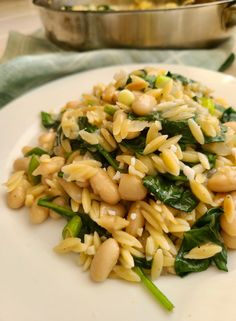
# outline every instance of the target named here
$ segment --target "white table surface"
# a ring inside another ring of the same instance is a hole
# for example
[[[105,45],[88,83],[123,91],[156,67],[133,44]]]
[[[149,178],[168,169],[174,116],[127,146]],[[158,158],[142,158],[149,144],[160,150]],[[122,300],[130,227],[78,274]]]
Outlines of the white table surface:
[[[10,30],[16,30],[20,32],[25,34],[29,34],[38,29],[42,26],[37,10],[33,5],[31,0],[0,0],[0,58],[4,51],[7,41],[8,35]],[[226,72],[227,73],[236,76],[236,59],[234,63]],[[235,42],[234,51],[236,55],[236,27],[235,29]]]

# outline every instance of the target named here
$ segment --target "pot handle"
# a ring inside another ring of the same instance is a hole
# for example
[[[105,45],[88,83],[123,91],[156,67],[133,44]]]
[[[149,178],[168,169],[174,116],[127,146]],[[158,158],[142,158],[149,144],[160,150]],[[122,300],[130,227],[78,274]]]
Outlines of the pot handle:
[[[236,26],[236,0],[231,3],[233,4],[231,4],[224,9],[223,16],[223,22],[224,28],[229,29],[227,28],[231,28],[235,26]]]

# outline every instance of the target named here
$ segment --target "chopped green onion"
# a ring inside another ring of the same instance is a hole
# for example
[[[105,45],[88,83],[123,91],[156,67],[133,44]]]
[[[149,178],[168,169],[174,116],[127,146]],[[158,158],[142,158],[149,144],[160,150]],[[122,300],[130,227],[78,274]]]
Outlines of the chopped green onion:
[[[88,132],[91,133],[95,132],[98,128],[94,125],[90,123],[89,122],[88,118],[86,116],[82,116],[80,117],[79,117],[78,121],[79,129],[81,130],[83,129]]]
[[[134,94],[129,90],[127,89],[123,89],[125,90],[120,91],[118,95],[118,102],[119,102],[127,106],[129,106],[134,102],[135,98]]]
[[[67,219],[71,219],[72,217],[76,215],[76,213],[69,209],[63,206],[61,206],[51,202],[55,197],[51,198],[47,197],[44,197],[39,199],[37,205],[51,209],[60,215]]]
[[[97,8],[98,11],[113,11],[113,10],[110,6],[106,4],[101,4],[103,5],[98,5]]]
[[[48,152],[38,147],[34,147],[36,148],[33,148],[26,153],[25,154],[24,156],[26,157],[34,155],[42,156],[40,155],[48,154]]]
[[[30,182],[34,185],[38,184],[40,182],[41,178],[41,176],[39,175],[35,176],[33,175],[33,171],[38,167],[40,163],[37,156],[33,154],[30,161],[28,168],[28,177]]]
[[[81,218],[77,215],[76,215],[71,218],[71,219],[65,226],[62,232],[63,239],[65,239],[69,237],[77,237],[79,234],[82,226],[82,222]]]
[[[113,116],[117,109],[112,105],[108,104],[104,106],[104,112],[110,115],[111,116]]]
[[[92,100],[87,100],[86,102],[88,106],[95,106],[96,104],[96,102]]]
[[[154,297],[163,307],[169,311],[172,311],[174,307],[174,305],[169,300],[156,286],[144,273],[142,269],[139,267],[135,267],[134,270],[139,276],[140,277],[142,282],[144,285],[150,292]]]
[[[59,124],[59,122],[56,118],[55,120],[52,115],[46,112],[42,111],[41,114],[41,120],[43,127],[45,127],[47,129],[53,128],[57,128]]]
[[[145,81],[147,81],[149,85],[147,85],[151,88],[155,88],[156,80],[157,77],[154,75],[146,75],[148,76],[144,77]]]
[[[159,75],[156,79],[156,80],[155,84],[157,88],[163,88],[171,79],[170,77],[162,75]]]
[[[61,171],[59,171],[57,175],[58,177],[63,178],[64,173]]]
[[[201,97],[199,100],[199,101],[201,105],[209,110],[210,114],[214,115],[215,111],[215,106],[214,101],[210,98],[205,97]]]
[[[98,151],[107,161],[116,171],[121,171],[121,169],[119,167],[119,163],[114,159],[112,157],[102,146],[98,144],[99,145],[96,145]]]

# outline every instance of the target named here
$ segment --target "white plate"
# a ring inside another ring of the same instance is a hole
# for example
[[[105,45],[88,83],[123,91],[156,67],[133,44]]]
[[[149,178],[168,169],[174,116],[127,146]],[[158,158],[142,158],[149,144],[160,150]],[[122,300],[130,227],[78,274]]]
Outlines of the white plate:
[[[235,296],[236,268],[236,253],[229,253],[228,273],[222,272],[213,267],[205,272],[190,275],[183,279],[176,276],[163,276],[156,283],[175,305],[175,310],[171,313],[164,311],[153,299],[140,284],[132,284],[117,280],[109,280],[101,284],[95,284],[90,281],[87,273],[83,273],[70,256],[59,256],[52,251],[53,247],[60,239],[63,222],[57,222],[50,220],[39,226],[32,226],[28,221],[27,209],[14,211],[7,208],[5,202],[5,192],[2,187],[0,198],[1,217],[0,228],[0,321],[7,321],[118,321],[122,320],[133,321],[149,321],[153,320],[170,321],[236,321]],[[75,99],[83,92],[88,92],[93,85],[99,82],[109,82],[115,72],[121,69],[131,70],[137,68],[141,68],[145,65],[111,67],[87,72],[71,76],[45,85],[14,101],[0,111],[0,144],[1,148],[0,167],[0,183],[6,181],[11,169],[12,161],[20,155],[21,147],[30,143],[39,134],[39,111],[44,110],[48,111],[57,110],[66,102]],[[162,65],[162,67],[203,82],[216,90],[216,94],[226,98],[230,104],[236,104],[236,79],[229,76],[206,70],[182,66],[169,66]]]

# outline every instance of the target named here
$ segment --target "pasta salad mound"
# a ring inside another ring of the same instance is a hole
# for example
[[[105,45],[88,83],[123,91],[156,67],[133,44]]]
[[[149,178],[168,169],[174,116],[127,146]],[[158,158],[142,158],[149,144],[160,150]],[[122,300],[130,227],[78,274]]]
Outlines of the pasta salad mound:
[[[25,146],[22,150],[22,156],[14,161],[12,174],[6,184],[8,206],[13,209],[28,207],[31,222],[38,225],[49,218],[66,220],[62,233],[62,239],[54,249],[57,253],[77,253],[79,264],[84,271],[88,270],[93,281],[100,282],[110,278],[118,278],[133,282],[143,282],[165,308],[172,311],[173,305],[155,285],[152,281],[164,274],[173,274],[184,276],[190,273],[203,271],[212,265],[221,270],[227,271],[227,248],[236,250],[236,111],[220,98],[213,97],[211,90],[202,84],[179,74],[156,68],[148,67],[130,72],[120,71],[109,84],[96,84],[91,93],[83,94],[79,100],[68,102],[57,115],[42,111],[41,120],[43,131],[39,137],[37,146]]]

